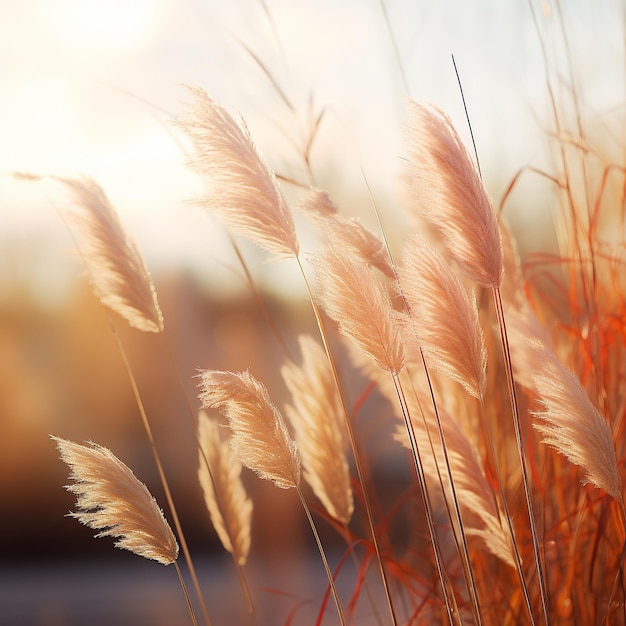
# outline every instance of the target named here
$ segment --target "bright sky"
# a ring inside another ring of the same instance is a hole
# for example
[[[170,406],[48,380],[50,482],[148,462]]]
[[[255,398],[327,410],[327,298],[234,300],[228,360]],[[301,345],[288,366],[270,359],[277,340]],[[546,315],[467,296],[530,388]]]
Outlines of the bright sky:
[[[201,181],[188,171],[172,119],[183,111],[187,95],[182,83],[202,85],[234,114],[241,112],[266,160],[278,171],[300,177],[302,168],[291,142],[302,142],[310,112],[326,111],[312,155],[313,170],[342,206],[348,191],[367,204],[362,169],[385,213],[393,221],[402,153],[401,128],[406,93],[380,0],[112,0],[0,0],[0,173],[19,171],[70,176],[89,175],[103,186],[130,231],[137,237],[151,267],[175,261],[207,268],[221,252],[222,240],[213,235],[211,222],[189,201],[202,191]],[[468,137],[459,91],[451,60],[453,53],[459,68],[485,175],[495,197],[520,167],[528,164],[546,166],[544,129],[552,128],[540,43],[526,1],[472,0],[385,0],[411,97],[436,103],[450,114],[463,136]],[[577,84],[589,110],[610,112],[624,103],[624,18],[619,0],[596,2],[569,0],[563,4]],[[0,245],[10,248],[23,232],[67,237],[54,207],[62,207],[64,195],[58,187],[0,179]],[[532,0],[555,72],[570,83],[554,0]],[[244,45],[269,68],[297,111],[290,113]],[[39,268],[44,280],[52,270],[48,261]],[[52,243],[52,254],[58,256],[63,246]]]

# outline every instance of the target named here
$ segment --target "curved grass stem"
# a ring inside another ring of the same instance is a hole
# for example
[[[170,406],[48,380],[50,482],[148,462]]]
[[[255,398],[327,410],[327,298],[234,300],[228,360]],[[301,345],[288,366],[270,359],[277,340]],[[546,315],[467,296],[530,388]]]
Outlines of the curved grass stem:
[[[206,625],[211,626],[211,622],[198,579],[172,496],[156,445],[150,424],[141,399],[136,381],[125,350],[111,321],[111,328],[131,384],[132,390],[151,449],[172,517],[181,548],[185,557],[192,581],[199,600]]]
[[[446,467],[446,472],[450,485],[456,520],[459,530],[461,542],[459,549],[462,560],[467,581],[467,585],[477,626],[482,626],[482,619],[476,583],[470,559],[466,535],[463,523],[454,479],[449,458],[445,437],[434,393],[432,382],[423,351],[420,347],[420,355],[428,386],[435,417],[441,449]],[[449,516],[452,523],[447,497],[444,497]],[[442,478],[436,463],[440,481],[444,495]]]
[[[344,414],[346,427],[355,462],[355,466],[358,479],[361,485],[369,527],[380,570],[383,585],[393,625],[397,626],[397,619],[391,595],[388,579],[376,530],[373,515],[371,500],[365,483],[363,470],[354,433],[346,404],[334,358],[331,352],[320,310],[315,301],[310,286],[299,257],[296,257],[297,262],[307,290],[323,344],[327,355]]]
[[[454,597],[454,593],[450,588],[450,583],[445,570],[432,514],[432,507],[427,486],[419,449],[403,391],[397,376],[393,373],[392,378],[409,438],[420,489],[423,500],[429,534],[435,558],[435,563],[450,624],[454,625],[458,622],[459,616]]]
[[[198,623],[195,614],[183,576],[179,566],[175,560],[174,564],[185,598],[188,608],[192,622],[193,626],[198,626]]]
[[[501,294],[498,287],[493,287],[493,295],[504,357],[504,362],[510,399],[516,441],[522,476],[522,481],[524,490],[535,559],[543,612],[546,625],[550,624],[550,617],[545,577],[532,503],[532,496],[527,471],[516,394],[507,332]]]
[[[297,486],[296,489],[304,509],[312,531],[318,547],[326,572],[331,590],[336,606],[340,621],[343,626],[347,626],[344,613],[343,612],[332,573],[329,566],[328,561],[315,524],[310,511],[309,507],[299,486]]]

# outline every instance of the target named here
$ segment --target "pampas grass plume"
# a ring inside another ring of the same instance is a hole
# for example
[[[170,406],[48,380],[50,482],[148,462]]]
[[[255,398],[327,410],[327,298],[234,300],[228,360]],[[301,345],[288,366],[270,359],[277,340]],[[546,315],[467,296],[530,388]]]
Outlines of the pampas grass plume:
[[[238,564],[243,566],[247,560],[251,539],[251,530],[252,502],[247,496],[240,477],[242,466],[238,459],[233,456],[228,441],[221,438],[219,423],[201,410],[199,417],[199,439],[200,443],[198,475],[207,508],[214,527],[225,549],[233,555]],[[207,461],[211,468],[211,473],[207,467]]]
[[[115,545],[143,557],[155,560],[165,565],[173,563],[178,558],[178,545],[173,533],[162,512],[144,484],[135,477],[132,471],[109,450],[96,444],[82,445],[53,436],[62,460],[70,467],[73,483],[65,488],[77,496],[77,512],[69,514],[89,527],[100,531],[95,537],[111,536],[118,539]]]
[[[209,188],[207,194],[199,201],[202,205],[219,214],[224,221],[234,232],[251,239],[260,246],[280,257],[296,257],[299,253],[299,246],[292,214],[285,200],[274,175],[267,167],[254,145],[245,126],[236,122],[221,105],[214,100],[201,88],[189,88],[195,100],[189,112],[179,125],[192,138],[196,147],[196,155],[191,165],[200,174],[206,178]]]
[[[317,272],[318,292],[322,305],[328,315],[338,323],[340,331],[354,342],[357,346],[383,369],[395,374],[401,370],[404,364],[404,355],[397,315],[392,308],[390,299],[385,286],[370,269],[347,252],[328,246],[315,258],[315,267]]]
[[[395,274],[384,242],[364,226],[358,219],[345,217],[337,211],[326,192],[316,189],[312,189],[299,206],[319,227],[336,248],[349,250],[368,265],[376,268],[390,278],[395,278]]]
[[[468,278],[486,287],[497,287],[501,284],[503,266],[502,251],[499,229],[491,202],[477,171],[450,120],[444,113],[433,107],[428,107],[409,101],[409,117],[407,127],[408,149],[409,153],[407,177],[413,194],[410,209],[435,226],[445,238],[450,253],[460,265]]]
[[[502,285],[502,295],[507,307],[507,329],[516,383],[536,393],[534,375],[541,369],[544,360],[558,360],[550,333],[541,323],[527,298],[523,288],[523,274],[516,242],[509,228],[502,222],[501,227],[503,246],[505,279]]]
[[[272,480],[279,488],[291,488],[298,487],[300,482],[300,457],[295,443],[291,438],[278,408],[271,402],[266,388],[248,372],[236,373],[226,371],[207,370],[200,372],[200,400],[204,409],[221,409],[228,419],[232,433],[231,446],[236,457],[246,466],[254,471],[262,478]]]
[[[619,501],[623,501],[621,482],[611,430],[607,422],[594,405],[577,377],[558,360],[541,344],[536,344],[537,366],[536,373],[533,377],[541,409],[534,412],[535,419],[534,426],[543,436],[543,442],[553,447],[581,469],[584,483],[591,483],[604,490]]]
[[[95,291],[102,303],[120,315],[137,329],[150,332],[160,332],[164,330],[163,319],[154,286],[137,244],[125,231],[113,207],[100,186],[89,178],[77,179],[56,178],[70,189],[80,210],[68,214],[82,236],[81,252],[88,269],[89,275]]]
[[[475,300],[468,297],[466,290],[438,253],[414,235],[405,244],[402,265],[399,269],[400,284],[411,310],[412,320],[408,332],[415,332],[429,364],[457,381],[474,397],[481,398],[486,384],[486,353]]]
[[[286,406],[286,412],[293,427],[304,470],[304,477],[331,516],[347,525],[350,521],[354,508],[349,469],[345,453],[344,438],[343,411],[327,356],[323,348],[309,336],[302,335],[298,338],[303,360],[302,367],[291,362],[282,367],[281,374],[292,396],[292,405]]]

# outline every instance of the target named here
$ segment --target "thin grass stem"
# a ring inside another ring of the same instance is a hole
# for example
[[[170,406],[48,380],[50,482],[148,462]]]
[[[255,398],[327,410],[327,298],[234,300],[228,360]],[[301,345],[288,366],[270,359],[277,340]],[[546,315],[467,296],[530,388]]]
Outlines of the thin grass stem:
[[[380,4],[387,30],[388,30],[394,53],[400,74],[402,84],[407,95],[410,95],[408,82],[405,71],[396,36],[392,27],[385,0],[380,0]]]
[[[476,162],[476,166],[480,180],[482,180],[482,172],[473,130],[470,119],[461,79],[457,66],[454,54],[452,54],[451,57],[458,85],[469,130]]]
[[[450,624],[456,624],[455,616],[459,619],[458,609],[455,605],[454,592],[449,590],[450,583],[444,567],[438,538],[435,529],[431,503],[427,486],[420,453],[411,421],[405,396],[397,375],[392,374],[393,382],[405,423],[411,446],[412,453],[420,489],[422,496],[429,534],[434,554],[436,567],[442,589],[443,596]]]
[[[198,626],[197,620],[195,614],[189,595],[187,588],[178,563],[174,560],[174,565],[183,591],[192,622],[194,626]]]
[[[625,538],[618,562],[618,568],[615,574],[608,600],[604,621],[608,624],[609,617],[611,614],[611,607],[614,603],[613,599],[615,595],[619,580],[622,579],[622,584],[623,594],[626,594],[624,590],[624,562],[626,558],[626,540]],[[622,524],[623,530],[626,530],[626,509],[623,500],[621,499],[618,501],[619,505],[619,510],[620,520]],[[623,601],[622,604],[624,606]]]
[[[247,610],[249,615],[254,619],[255,615],[255,609],[246,575],[244,570],[242,566],[233,557],[233,560],[238,578],[240,583],[246,604]]]
[[[309,507],[299,486],[295,486],[305,512],[318,547],[326,572],[331,590],[336,606],[340,621],[343,626],[347,626],[345,617],[337,591],[333,576],[329,566],[328,561],[315,524],[310,511]]]
[[[454,480],[449,459],[448,450],[438,408],[435,397],[432,382],[423,351],[420,347],[420,356],[427,381],[428,386],[434,412],[440,442],[453,499],[456,520],[458,525],[461,542],[460,549],[457,542],[457,546],[460,551],[467,580],[467,585],[471,600],[475,619],[478,626],[482,626],[482,620],[479,599],[474,575],[469,555],[469,551]],[[448,504],[447,498],[444,497],[450,518],[451,516]],[[440,482],[442,482],[435,456],[435,461],[439,476]]]
[[[494,285],[492,290],[494,299],[504,358],[504,362],[511,406],[515,436],[522,475],[522,480],[525,496],[532,540],[543,611],[546,624],[551,624],[544,571],[532,503],[532,496],[526,466],[517,401],[508,338],[500,289]]]
[[[374,597],[373,592],[366,578],[364,578],[363,583],[374,617],[377,623],[382,626],[383,622],[382,617],[378,609],[377,604]],[[351,550],[351,556],[356,572],[359,572],[363,566],[354,550]]]
[[[192,581],[199,600],[206,625],[211,626],[211,622],[198,579],[182,528],[167,479],[161,462],[152,431],[138,388],[136,381],[125,350],[112,322],[111,328],[129,378],[133,393],[151,449],[172,517],[181,547],[187,563]]]
[[[386,569],[384,565],[382,554],[375,526],[371,502],[364,478],[363,470],[354,433],[346,404],[334,358],[331,352],[320,310],[316,303],[310,286],[299,257],[295,257],[304,281],[325,350],[329,360],[345,419],[346,427],[355,462],[355,466],[358,479],[362,487],[364,502],[371,536],[379,565],[382,581],[393,625],[397,626],[397,619],[391,595]]]
[[[246,282],[266,322],[289,360],[293,360],[289,349],[278,327],[274,321],[254,281],[253,277],[237,243],[228,229],[226,232],[230,242],[245,275]]]
[[[496,455],[492,432],[487,423],[484,400],[481,396],[480,402],[482,421],[485,426],[486,431],[497,482],[507,525],[511,539],[513,551],[513,555],[525,603],[532,626],[535,626],[535,621],[528,589],[524,574],[523,565],[515,533],[502,478],[498,460]],[[496,507],[499,512],[500,507]]]

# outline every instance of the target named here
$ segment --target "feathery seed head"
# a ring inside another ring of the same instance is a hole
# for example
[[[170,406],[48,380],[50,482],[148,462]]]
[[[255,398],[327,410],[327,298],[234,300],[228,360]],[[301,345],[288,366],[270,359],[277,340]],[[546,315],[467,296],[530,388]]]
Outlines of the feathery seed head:
[[[407,134],[409,155],[407,176],[413,195],[410,209],[435,226],[445,238],[450,253],[462,267],[468,278],[486,287],[497,287],[501,284],[503,263],[499,228],[491,202],[475,167],[448,117],[436,108],[423,106],[410,101]]]
[[[266,388],[247,372],[237,373],[213,370],[205,370],[200,373],[200,399],[204,409],[218,408],[227,416],[232,433],[231,444],[232,451],[242,464],[253,470],[262,478],[271,480],[280,488],[298,487],[300,480],[300,457],[295,443],[290,436],[281,414],[275,405],[271,402]]]
[[[195,100],[193,106],[180,125],[196,144],[196,155],[191,165],[197,172],[206,177],[210,185],[208,193],[201,200],[202,205],[219,214],[226,224],[235,232],[254,241],[258,245],[282,258],[299,256],[299,246],[292,214],[285,200],[274,175],[269,169],[256,149],[245,126],[239,124],[214,100],[202,88],[189,88]]]
[[[315,265],[317,272],[318,292],[323,307],[329,316],[338,323],[340,331],[350,339],[382,368],[392,373],[400,372],[404,364],[404,355],[397,313],[393,310],[388,292],[385,286],[367,266],[359,262],[351,255],[334,247],[327,247],[316,259]]]
[[[313,188],[305,198],[300,207],[330,240],[333,246],[344,250],[348,250],[357,256],[367,265],[378,269],[391,279],[396,277],[390,260],[388,251],[383,241],[368,229],[356,218],[348,218],[338,212],[325,192]]]
[[[96,537],[109,536],[117,538],[116,546],[167,565],[177,560],[179,548],[173,533],[162,512],[144,484],[137,479],[131,470],[106,448],[93,444],[85,446],[56,437],[51,437],[56,443],[62,460],[70,467],[73,483],[65,488],[77,496],[77,512],[69,514],[84,524],[99,531]]]
[[[305,478],[330,515],[347,525],[351,518],[354,509],[349,470],[344,447],[344,413],[326,353],[322,347],[309,336],[299,336],[299,343],[303,359],[302,367],[290,362],[282,367],[281,374],[291,394],[293,404],[285,408],[295,433],[295,438],[301,455]]]
[[[206,412],[201,411],[199,417],[199,439],[200,443],[198,475],[212,523],[225,549],[232,554],[240,566],[246,563],[250,547],[251,531],[252,502],[247,496],[240,477],[242,466],[238,459],[232,454],[228,442],[222,439],[218,422],[208,416]]]
[[[120,315],[138,330],[161,333],[164,328],[163,319],[153,283],[137,244],[125,231],[116,212],[100,186],[90,179],[74,179],[56,178],[71,190],[78,205],[78,210],[69,214],[71,221],[79,230],[82,240],[81,252],[96,294],[102,303]]]
[[[555,355],[550,359],[550,353],[543,344],[537,344],[536,348],[543,358],[543,366],[533,377],[541,409],[533,412],[538,421],[534,422],[534,427],[545,436],[543,441],[565,456],[582,470],[585,483],[589,482],[602,489],[621,502],[623,497],[621,482],[612,435],[609,425],[591,401],[587,393],[576,376],[562,365]]]
[[[410,306],[413,322],[410,329],[417,334],[421,346],[430,364],[458,382],[475,398],[481,398],[486,384],[486,353],[475,300],[470,300],[463,286],[439,254],[417,237],[411,237],[405,246],[403,256],[403,264],[399,271],[400,286]]]

